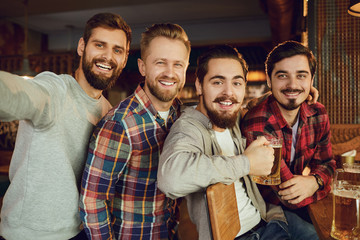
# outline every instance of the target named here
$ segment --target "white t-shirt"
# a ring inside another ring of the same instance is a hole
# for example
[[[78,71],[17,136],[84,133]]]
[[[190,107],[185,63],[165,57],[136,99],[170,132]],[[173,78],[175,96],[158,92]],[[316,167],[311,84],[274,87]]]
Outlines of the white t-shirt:
[[[161,118],[165,120],[165,125],[167,121],[167,119],[169,115],[170,110],[166,111],[160,111],[158,112],[161,117]]]
[[[251,201],[246,192],[246,190],[243,184],[243,180],[239,179],[234,183],[238,210],[241,228],[240,232],[237,235],[237,237],[245,233],[251,229],[259,223],[261,219],[259,211],[254,207]],[[219,132],[215,131],[215,135],[218,142],[222,150],[222,155],[233,156],[238,153],[236,149],[229,130],[227,129],[223,132]]]
[[[291,156],[290,163],[292,163],[295,157],[295,152],[296,146],[297,140],[296,142],[297,136],[297,131],[299,123],[299,115],[301,114],[298,114],[297,120],[293,127],[292,128],[292,139],[291,152]]]

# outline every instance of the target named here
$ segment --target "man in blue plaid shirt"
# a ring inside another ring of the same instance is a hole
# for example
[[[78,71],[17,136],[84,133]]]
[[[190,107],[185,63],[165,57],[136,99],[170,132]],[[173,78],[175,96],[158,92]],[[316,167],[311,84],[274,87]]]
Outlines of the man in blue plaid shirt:
[[[173,237],[177,223],[175,217],[176,202],[167,198],[157,187],[157,174],[158,162],[165,138],[170,128],[179,115],[180,102],[176,97],[183,87],[190,54],[190,43],[186,34],[182,28],[175,24],[155,24],[142,34],[141,45],[141,57],[138,61],[139,70],[145,81],[138,86],[134,93],[111,110],[99,123],[95,129],[90,141],[89,152],[81,184],[80,213],[87,234],[90,239],[168,239]]]

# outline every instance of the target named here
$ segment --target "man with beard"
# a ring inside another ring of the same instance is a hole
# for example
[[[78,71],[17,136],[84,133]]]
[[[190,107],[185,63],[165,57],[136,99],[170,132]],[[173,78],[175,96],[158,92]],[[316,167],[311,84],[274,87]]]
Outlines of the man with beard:
[[[108,113],[99,123],[95,129],[90,141],[89,152],[82,180],[80,202],[80,214],[89,239],[171,239],[174,235],[177,220],[175,214],[176,202],[169,199],[157,188],[157,173],[159,156],[166,136],[173,123],[178,117],[180,110],[180,103],[176,96],[184,86],[186,70],[188,66],[190,51],[190,43],[185,32],[178,24],[154,24],[143,33],[140,44],[141,50],[141,59],[138,59],[138,68],[145,81],[139,85],[133,94],[121,102]]]
[[[246,78],[248,70],[246,63],[239,53],[232,47],[226,45],[213,48],[202,54],[198,59],[195,84],[199,102],[195,109],[191,107],[186,108],[179,119],[174,124],[165,142],[163,151],[160,158],[158,175],[159,187],[167,196],[174,199],[186,197],[190,217],[196,226],[200,240],[210,239],[210,231],[204,195],[207,187],[218,182],[226,184],[234,183],[236,193],[241,229],[236,239],[290,239],[290,234],[310,239],[316,239],[316,235],[301,232],[300,226],[305,222],[292,213],[285,215],[280,206],[266,205],[255,183],[250,180],[248,174],[261,175],[270,174],[274,159],[274,152],[264,137],[255,141],[245,149],[245,141],[242,137],[238,123],[241,107],[245,94]]]
[[[57,75],[51,72],[44,72],[29,80],[25,80],[18,76],[4,72],[0,72],[0,120],[5,121],[20,120],[14,153],[11,161],[9,175],[11,183],[5,195],[1,212],[0,234],[7,240],[27,239],[31,240],[68,239],[86,239],[85,233],[80,230],[81,222],[78,210],[79,192],[78,188],[85,163],[88,143],[93,128],[102,117],[108,112],[111,107],[110,103],[102,96],[102,91],[111,86],[119,76],[126,64],[131,38],[131,29],[119,15],[108,13],[100,13],[89,19],[86,25],[83,37],[79,41],[77,51],[80,57],[80,64],[73,76],[65,74]]]
[[[276,46],[269,54],[266,61],[267,84],[271,89],[272,95],[263,102],[249,111],[241,123],[242,129],[250,144],[259,135],[271,135],[283,139],[281,171],[281,185],[268,187],[258,185],[265,200],[274,204],[280,204],[285,208],[296,209],[297,213],[309,221],[306,209],[301,208],[313,202],[324,198],[330,190],[331,181],[335,167],[335,161],[332,154],[330,139],[330,125],[328,116],[323,105],[319,103],[309,105],[304,102],[312,85],[316,68],[316,61],[311,51],[300,43],[293,41],[288,41]]]

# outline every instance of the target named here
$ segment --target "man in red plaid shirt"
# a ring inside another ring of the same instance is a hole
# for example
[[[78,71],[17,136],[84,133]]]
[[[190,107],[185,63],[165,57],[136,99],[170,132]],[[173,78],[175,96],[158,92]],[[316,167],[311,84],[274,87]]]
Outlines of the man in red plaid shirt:
[[[299,209],[317,200],[324,198],[330,190],[330,185],[336,164],[332,152],[330,140],[330,126],[329,119],[324,106],[319,103],[308,105],[305,101],[309,94],[313,81],[316,68],[316,60],[308,48],[295,41],[287,41],[274,48],[269,54],[265,63],[266,67],[267,83],[272,93],[266,100],[250,110],[241,121],[242,131],[248,139],[248,145],[260,135],[271,135],[283,139],[281,170],[281,184],[277,186],[268,186],[258,185],[265,200],[274,204],[280,204],[289,209]]]

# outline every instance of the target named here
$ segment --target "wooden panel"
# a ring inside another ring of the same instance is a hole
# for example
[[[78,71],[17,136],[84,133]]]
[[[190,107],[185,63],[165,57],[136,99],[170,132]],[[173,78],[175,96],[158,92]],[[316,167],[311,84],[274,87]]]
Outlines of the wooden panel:
[[[314,226],[318,234],[320,240],[328,240],[333,239],[330,235],[333,215],[332,202],[332,194],[329,194],[327,197],[319,201],[317,201],[309,205],[308,206],[308,211]]]
[[[214,240],[233,240],[240,230],[240,224],[237,205],[234,183],[230,185],[225,185],[221,183],[218,183],[209,187],[208,186],[206,193],[209,211],[211,226]]]

